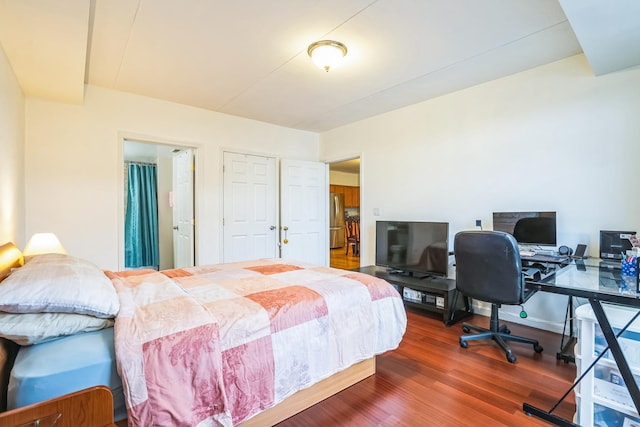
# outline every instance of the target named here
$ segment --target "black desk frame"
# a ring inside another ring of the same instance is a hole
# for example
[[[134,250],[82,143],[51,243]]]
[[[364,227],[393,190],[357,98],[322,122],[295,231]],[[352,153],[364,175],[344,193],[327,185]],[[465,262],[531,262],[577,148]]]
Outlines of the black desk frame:
[[[573,316],[573,311],[574,307],[573,300],[573,296],[569,295],[568,300],[563,331],[560,346],[560,350],[556,354],[557,360],[562,360],[566,363],[575,363],[575,358],[571,351],[577,340],[575,336],[575,328]],[[543,264],[546,270],[551,275],[557,271],[571,264],[571,258],[562,256],[544,256],[534,255],[532,256],[525,256],[521,257],[523,267],[535,264]],[[528,288],[533,294],[538,290],[534,288]],[[570,329],[567,332],[567,323]],[[567,340],[565,343],[565,337]]]
[[[577,341],[575,334],[575,330],[573,314],[574,311],[573,296],[568,296],[568,300],[563,331],[560,347],[560,351],[556,353],[556,357],[558,360],[562,360],[566,363],[575,363],[575,357],[572,352],[572,350]],[[567,333],[567,323],[569,326],[569,330]],[[568,340],[565,342],[565,337]]]
[[[634,296],[628,296],[591,291],[584,289],[573,288],[550,284],[533,282],[527,283],[527,287],[538,291],[554,293],[587,299],[591,306],[615,361],[627,387],[636,408],[640,414],[640,391],[618,341],[618,336],[624,332],[637,316],[633,317],[631,321],[623,327],[617,337],[603,309],[602,303],[607,303],[640,308],[640,300]],[[573,389],[578,381],[572,386],[548,412],[527,403],[522,404],[525,413],[536,416],[557,426],[576,426],[578,425],[555,415],[553,411],[558,405]],[[596,361],[586,371],[592,368]]]

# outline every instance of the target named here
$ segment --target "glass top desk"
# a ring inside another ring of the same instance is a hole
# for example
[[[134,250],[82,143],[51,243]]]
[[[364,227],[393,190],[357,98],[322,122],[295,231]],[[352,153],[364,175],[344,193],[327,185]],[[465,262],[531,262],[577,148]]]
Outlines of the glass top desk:
[[[559,269],[556,273],[540,281],[527,281],[526,286],[528,290],[554,293],[587,299],[601,328],[614,359],[628,389],[636,408],[640,413],[640,391],[633,377],[631,370],[623,353],[617,338],[603,308],[603,303],[620,305],[640,308],[640,295],[637,291],[637,278],[627,279],[621,276],[620,262],[604,261],[597,259],[574,260],[568,265]],[[523,404],[523,409],[527,414],[536,416],[558,426],[576,426],[573,422],[561,418],[553,414],[555,407],[573,390],[573,386],[560,399],[556,405],[548,411],[543,410],[526,403]],[[623,333],[627,328],[640,314],[640,310],[632,319],[618,334]]]

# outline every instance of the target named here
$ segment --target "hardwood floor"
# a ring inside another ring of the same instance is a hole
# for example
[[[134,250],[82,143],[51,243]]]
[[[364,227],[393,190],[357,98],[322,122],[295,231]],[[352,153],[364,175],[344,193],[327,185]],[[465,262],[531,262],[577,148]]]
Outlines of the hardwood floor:
[[[354,255],[350,247],[349,254],[346,254],[346,247],[343,248],[330,249],[330,265],[331,267],[349,270],[361,267],[360,266],[360,257]]]
[[[522,403],[527,402],[548,411],[571,385],[576,375],[576,365],[555,360],[560,343],[560,335],[507,322],[513,334],[535,337],[545,349],[542,354],[536,354],[531,347],[516,343],[510,345],[519,360],[514,364],[508,363],[501,349],[492,341],[471,342],[466,350],[457,343],[462,330],[459,323],[446,328],[438,317],[418,311],[408,310],[408,325],[406,334],[398,349],[377,357],[377,374],[279,424],[278,427],[323,426],[414,426],[418,425],[439,426],[547,426],[548,424],[536,418],[527,416],[522,410]],[[575,412],[575,398],[573,393],[555,410],[555,414],[571,420]],[[474,316],[468,322],[484,326],[489,323],[486,317]]]

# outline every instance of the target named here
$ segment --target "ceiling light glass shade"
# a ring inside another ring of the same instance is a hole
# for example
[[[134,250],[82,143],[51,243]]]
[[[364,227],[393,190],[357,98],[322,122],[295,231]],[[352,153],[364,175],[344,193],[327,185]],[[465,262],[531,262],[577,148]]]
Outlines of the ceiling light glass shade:
[[[55,253],[66,254],[66,251],[57,237],[54,233],[35,233],[30,239],[24,249],[23,254],[26,257],[40,254]]]
[[[316,65],[327,72],[340,64],[347,53],[347,49],[345,45],[339,42],[330,40],[322,40],[312,43],[308,48],[308,54]]]

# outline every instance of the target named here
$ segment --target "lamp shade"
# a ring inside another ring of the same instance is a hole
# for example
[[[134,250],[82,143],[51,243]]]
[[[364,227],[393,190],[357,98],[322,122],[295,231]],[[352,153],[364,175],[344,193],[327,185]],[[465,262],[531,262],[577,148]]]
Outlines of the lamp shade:
[[[339,42],[331,40],[322,40],[312,43],[308,48],[308,54],[316,65],[327,72],[331,69],[334,68],[340,64],[347,53],[347,49],[345,45]]]
[[[66,254],[66,251],[55,234],[51,233],[35,233],[30,239],[24,249],[23,254],[25,256],[30,256],[49,253],[57,253]]]

